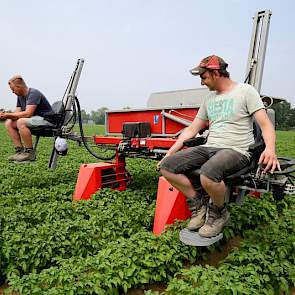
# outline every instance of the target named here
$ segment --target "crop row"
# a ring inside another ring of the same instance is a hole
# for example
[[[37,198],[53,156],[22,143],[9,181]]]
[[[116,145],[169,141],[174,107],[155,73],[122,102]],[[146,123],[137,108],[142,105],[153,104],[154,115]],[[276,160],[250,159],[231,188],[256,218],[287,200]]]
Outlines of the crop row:
[[[96,253],[111,241],[123,237],[127,238],[145,228],[150,229],[152,224],[154,203],[150,204],[144,200],[146,194],[127,191],[122,193],[103,190],[98,193],[94,200],[82,202],[62,202],[38,203],[26,205],[18,205],[2,208],[1,221],[1,238],[2,242],[1,253],[1,262],[2,268],[7,274],[15,272],[21,275],[40,271],[45,268],[54,265],[57,258],[69,258],[73,256],[85,257]]]
[[[177,228],[174,226],[173,230],[169,230],[164,234],[159,237],[155,237],[152,233],[142,230],[128,238],[121,237],[115,241],[108,243],[107,248],[98,251],[96,255],[87,256],[86,258],[76,257],[59,260],[58,266],[49,268],[42,271],[38,274],[30,274],[21,278],[12,274],[11,273],[10,282],[14,289],[24,294],[38,294],[42,288],[43,294],[118,294],[123,291],[127,291],[131,287],[153,282],[161,282],[166,281],[172,277],[174,273],[182,268],[185,261],[194,262],[203,255],[206,255],[207,250],[194,247],[185,246],[179,241]],[[278,214],[276,207],[270,197],[259,201],[254,199],[247,199],[245,206],[241,208],[236,206],[230,208],[233,218],[239,215],[243,216],[225,230],[226,240],[234,235],[243,233],[240,230],[250,226],[252,229],[259,224],[264,223],[277,218]],[[217,246],[213,245],[208,249],[212,251]],[[256,217],[258,209],[259,215]]]
[[[39,146],[38,161],[25,166],[7,163],[6,158],[12,150],[6,139],[0,146],[1,159],[0,182],[0,247],[1,271],[7,275],[11,288],[23,294],[115,294],[125,292],[130,288],[153,282],[167,282],[179,271],[188,260],[192,263],[201,257],[205,258],[209,252],[219,248],[219,245],[212,245],[207,249],[184,246],[179,240],[178,236],[180,225],[176,225],[159,237],[155,237],[151,232],[155,202],[158,174],[155,169],[156,162],[142,159],[127,159],[128,168],[133,176],[133,181],[126,192],[100,190],[91,201],[72,203],[71,199],[80,163],[84,163],[96,161],[77,145],[70,143],[69,155],[60,158],[58,168],[54,171],[46,170],[47,160],[50,154],[51,140],[42,139]],[[232,224],[225,229],[225,241],[236,235],[241,235],[250,242],[249,247],[235,252],[238,258],[252,252],[257,256],[266,244],[277,244],[273,223],[287,231],[284,220],[289,218],[288,212],[295,209],[288,200],[276,204],[269,195],[265,195],[262,200],[246,199],[245,206],[230,205]],[[287,283],[280,282],[265,268],[255,274],[268,276],[278,286],[276,290],[286,290],[282,286],[292,283],[292,273],[284,265],[284,272],[279,272],[286,277]],[[255,245],[259,243],[259,236],[263,230],[273,232],[273,240],[262,239],[260,248],[255,252]],[[230,281],[235,285],[234,277],[239,277],[242,268],[237,261],[234,269],[227,268],[232,277]],[[278,244],[279,251],[273,251],[276,261],[288,264],[285,259],[279,260],[280,252],[286,251]],[[285,151],[288,144],[284,142],[277,147],[280,154],[287,155]],[[216,275],[226,282],[226,275],[221,273],[219,269],[213,269]],[[172,293],[181,294],[173,291],[173,281],[168,285]],[[288,143],[295,133],[287,133]],[[253,229],[257,234],[256,240],[251,238]],[[186,279],[177,283],[187,285]],[[206,268],[200,268],[202,273],[206,274]],[[193,283],[194,292],[199,291]],[[295,235],[290,227],[290,236]],[[260,231],[258,225],[265,225]],[[290,239],[285,238],[289,246]],[[4,136],[0,127],[0,135]],[[240,289],[236,288],[238,294]]]
[[[217,268],[209,266],[204,268],[200,266],[195,266],[187,270],[181,270],[169,284],[165,294],[174,295],[178,294],[187,295],[210,294],[250,294],[289,294],[289,286],[295,286],[295,238],[294,234],[295,222],[295,201],[290,207],[285,208],[279,218],[271,220],[268,226],[262,226],[254,230],[249,230],[244,234],[248,237],[242,244],[241,248],[229,255],[223,263]]]

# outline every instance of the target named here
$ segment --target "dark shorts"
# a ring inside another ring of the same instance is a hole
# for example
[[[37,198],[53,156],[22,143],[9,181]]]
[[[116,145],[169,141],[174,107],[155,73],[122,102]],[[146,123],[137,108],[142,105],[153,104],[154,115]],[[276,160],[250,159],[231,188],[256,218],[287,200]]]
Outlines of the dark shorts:
[[[190,171],[200,169],[200,174],[206,176],[212,180],[218,182],[222,181],[223,179],[232,174],[233,174],[249,164],[249,159],[244,155],[232,149],[224,148],[218,148],[202,146],[197,146],[182,150],[178,152],[173,155],[163,159],[160,168],[176,174],[183,174],[188,175]]]

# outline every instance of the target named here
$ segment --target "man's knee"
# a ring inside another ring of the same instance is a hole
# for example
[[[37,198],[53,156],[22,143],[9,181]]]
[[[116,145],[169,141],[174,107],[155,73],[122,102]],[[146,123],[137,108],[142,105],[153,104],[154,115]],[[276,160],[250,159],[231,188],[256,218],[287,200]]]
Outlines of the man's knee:
[[[160,168],[160,172],[162,176],[163,175],[166,179],[169,179],[173,173],[170,172],[164,168]]]
[[[11,119],[7,119],[4,124],[6,128],[7,129],[12,128],[12,120]]]
[[[18,129],[27,128],[28,128],[27,123],[28,119],[26,118],[21,118],[16,121],[16,125]]]
[[[16,126],[15,121],[11,120],[12,119],[7,119],[4,124],[5,124],[6,129],[16,128]]]
[[[181,174],[177,174],[169,171],[165,169],[161,168],[160,171],[162,175],[167,181],[171,183],[172,182],[178,181],[180,176],[181,176]]]
[[[217,183],[217,182],[202,174],[201,173],[200,178],[201,186],[205,189],[211,186],[216,183]]]

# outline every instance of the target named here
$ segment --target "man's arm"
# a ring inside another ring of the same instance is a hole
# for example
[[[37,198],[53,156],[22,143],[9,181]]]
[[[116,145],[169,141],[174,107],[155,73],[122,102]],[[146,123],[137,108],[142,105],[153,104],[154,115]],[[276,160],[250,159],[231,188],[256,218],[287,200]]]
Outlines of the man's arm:
[[[35,109],[36,111],[37,105],[27,105],[26,110],[24,111],[20,111],[22,110],[18,107],[17,107],[15,112],[11,113],[5,113],[5,112],[0,114],[0,117],[5,119],[9,119],[16,120],[20,118],[29,118],[33,116]]]
[[[7,115],[8,113],[3,109],[1,109],[0,114],[0,119],[7,119]],[[16,112],[20,112],[21,110],[21,108],[20,107],[16,107],[14,114]],[[11,113],[10,111],[9,113]]]
[[[199,118],[195,117],[195,118],[191,124],[191,125],[184,129],[184,130],[180,135],[177,140],[173,145],[167,152],[164,158],[168,156],[172,155],[182,148],[183,146],[183,142],[188,139],[195,137],[199,132],[202,129],[206,126],[206,121],[203,120]],[[157,164],[157,168],[160,169],[160,165],[162,160]]]
[[[260,127],[262,131],[262,135],[266,146],[264,151],[262,153],[259,160],[259,164],[261,164],[265,165],[264,172],[268,172],[269,170],[272,174],[273,173],[277,167],[280,170],[279,160],[278,162],[275,150],[275,138],[276,140],[275,130],[273,125],[268,117],[267,113],[264,109],[260,109],[254,113],[254,117]]]
[[[180,135],[177,140],[174,144],[168,151],[166,155],[172,155],[183,147],[183,142],[188,139],[192,138],[196,136],[200,130],[204,128],[206,124],[206,122],[199,118],[195,117],[195,118],[191,124],[191,125],[184,129],[184,130]]]

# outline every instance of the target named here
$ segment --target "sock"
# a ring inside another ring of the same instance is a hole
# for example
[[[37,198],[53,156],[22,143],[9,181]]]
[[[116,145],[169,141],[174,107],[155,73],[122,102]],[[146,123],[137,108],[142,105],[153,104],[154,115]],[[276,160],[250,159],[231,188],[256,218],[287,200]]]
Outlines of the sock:
[[[201,202],[201,198],[197,195],[196,194],[193,198],[189,198],[187,197],[186,199],[189,206],[189,208],[191,211],[195,209],[200,206]]]
[[[15,146],[15,151],[18,152],[22,152],[23,151],[23,147],[21,146]]]
[[[31,147],[29,148],[25,147],[25,152],[28,152],[29,153],[33,151],[33,148]]]

